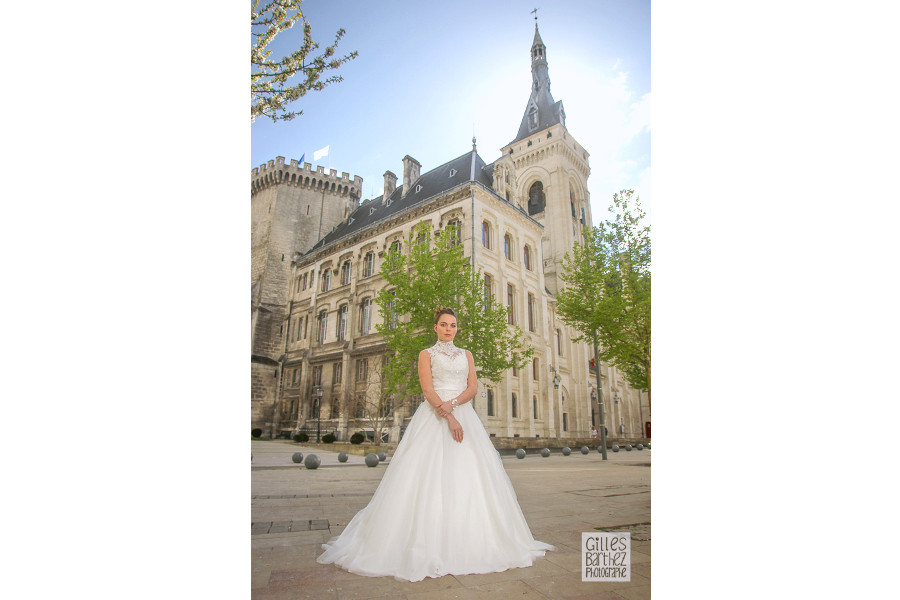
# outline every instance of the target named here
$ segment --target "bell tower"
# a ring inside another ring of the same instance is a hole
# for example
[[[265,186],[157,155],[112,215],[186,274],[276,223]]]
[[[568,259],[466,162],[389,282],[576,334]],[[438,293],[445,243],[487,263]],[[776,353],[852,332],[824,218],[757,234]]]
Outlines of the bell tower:
[[[532,84],[517,136],[501,150],[503,156],[494,164],[510,173],[515,201],[533,218],[544,226],[541,253],[545,282],[554,297],[561,286],[558,278],[564,256],[581,237],[583,226],[591,224],[590,203],[587,181],[590,174],[589,154],[575,139],[568,130],[562,101],[555,101],[551,93],[547,49],[542,39],[536,21],[534,36],[530,51]]]

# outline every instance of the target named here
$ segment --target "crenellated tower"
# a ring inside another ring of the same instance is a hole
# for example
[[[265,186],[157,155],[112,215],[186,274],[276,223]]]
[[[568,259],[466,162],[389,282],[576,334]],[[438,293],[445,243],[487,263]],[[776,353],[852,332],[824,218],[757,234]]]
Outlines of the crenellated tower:
[[[297,254],[306,252],[323,236],[344,220],[359,204],[363,181],[361,177],[339,172],[318,166],[314,171],[309,163],[298,164],[298,160],[291,160],[286,165],[284,157],[279,157],[251,171],[251,319],[252,409],[254,422],[266,422],[266,411],[271,410],[278,384],[282,357],[284,353],[284,333],[290,295],[293,289],[291,279],[291,261]]]

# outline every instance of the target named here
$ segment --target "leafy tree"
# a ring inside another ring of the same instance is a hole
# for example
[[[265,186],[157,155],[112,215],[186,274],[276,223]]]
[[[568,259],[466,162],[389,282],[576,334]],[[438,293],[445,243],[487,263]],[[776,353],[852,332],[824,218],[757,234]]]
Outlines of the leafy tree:
[[[646,390],[649,404],[651,385],[651,253],[650,227],[639,224],[645,215],[633,190],[622,190],[614,195],[609,211],[615,214],[615,221],[606,221],[597,226],[584,228],[584,244],[578,244],[565,256],[561,277],[567,286],[558,294],[558,312],[562,320],[582,333],[575,341],[599,341],[599,358],[621,369],[633,388]]]
[[[408,253],[391,251],[382,265],[381,274],[387,284],[375,297],[384,323],[376,326],[388,346],[389,359],[384,368],[386,394],[396,394],[399,399],[422,393],[417,373],[418,356],[421,350],[431,346],[436,339],[433,327],[434,311],[441,307],[451,307],[456,312],[459,328],[455,344],[472,352],[478,377],[497,382],[504,370],[516,366],[522,369],[531,359],[535,349],[524,342],[522,331],[517,327],[507,325],[507,309],[486,293],[481,272],[473,269],[457,240],[457,225],[451,224],[433,238],[430,225],[421,221],[409,235]]]
[[[358,422],[365,421],[365,425],[372,427],[374,436],[374,444],[380,446],[382,442],[382,435],[387,432],[393,420],[394,408],[391,394],[387,391],[384,365],[368,370],[365,392],[355,398],[356,409],[361,411],[365,416],[356,418]]]
[[[255,0],[251,12],[251,33],[256,43],[251,50],[251,121],[260,116],[270,117],[275,123],[279,120],[290,120],[301,114],[302,110],[295,112],[287,110],[286,105],[295,101],[310,91],[318,91],[329,85],[343,80],[342,76],[334,75],[324,80],[320,79],[324,71],[337,69],[343,64],[357,57],[356,51],[339,58],[334,55],[339,42],[345,33],[344,29],[338,29],[333,45],[326,47],[323,53],[317,56],[309,55],[320,47],[311,37],[311,26],[304,16],[300,7],[302,0],[270,0],[263,5],[264,0]],[[303,22],[303,42],[300,48],[278,59],[272,58],[272,50],[266,48],[279,33],[291,28],[298,20]],[[299,74],[303,78],[294,85],[289,85],[288,80]]]

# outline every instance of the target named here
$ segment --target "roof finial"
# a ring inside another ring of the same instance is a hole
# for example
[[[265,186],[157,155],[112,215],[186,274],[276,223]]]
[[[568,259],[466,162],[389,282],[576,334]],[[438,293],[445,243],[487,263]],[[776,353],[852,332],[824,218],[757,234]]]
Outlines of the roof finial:
[[[477,150],[476,149],[476,139],[474,135],[473,134],[472,143],[473,147],[473,151]]]
[[[537,21],[538,17],[537,16],[537,12],[538,8],[536,8],[531,11],[530,12],[535,15],[534,17],[537,27]]]

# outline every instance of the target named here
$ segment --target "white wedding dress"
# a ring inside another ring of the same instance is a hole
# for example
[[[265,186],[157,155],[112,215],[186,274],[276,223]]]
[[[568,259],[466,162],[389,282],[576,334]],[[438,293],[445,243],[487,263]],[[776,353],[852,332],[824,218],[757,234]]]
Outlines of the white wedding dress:
[[[534,539],[518,504],[516,494],[499,456],[470,401],[452,411],[464,431],[462,443],[453,440],[447,423],[426,400],[415,412],[378,487],[368,505],[355,515],[341,534],[323,545],[325,551],[316,561],[324,564],[333,563],[353,573],[366,576],[388,576],[417,582],[427,577],[497,572],[511,568],[531,566],[534,560],[555,547]],[[468,362],[465,351],[454,346],[452,342],[437,342],[430,350],[434,390],[446,402],[467,388]]]

